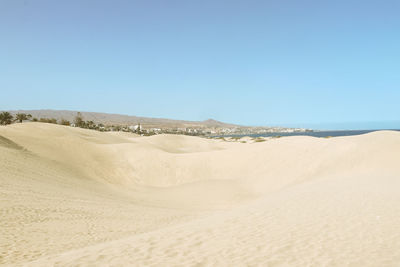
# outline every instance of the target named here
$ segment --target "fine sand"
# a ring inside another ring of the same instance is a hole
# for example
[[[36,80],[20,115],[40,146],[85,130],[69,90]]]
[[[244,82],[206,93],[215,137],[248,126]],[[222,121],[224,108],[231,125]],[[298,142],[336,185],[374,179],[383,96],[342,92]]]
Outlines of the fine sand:
[[[307,266],[400,266],[400,132],[382,131],[359,136],[329,138],[291,137],[268,139],[262,142],[231,142],[194,137],[171,135],[143,137],[125,133],[107,133],[43,123],[26,123],[0,127],[0,265],[13,266]]]

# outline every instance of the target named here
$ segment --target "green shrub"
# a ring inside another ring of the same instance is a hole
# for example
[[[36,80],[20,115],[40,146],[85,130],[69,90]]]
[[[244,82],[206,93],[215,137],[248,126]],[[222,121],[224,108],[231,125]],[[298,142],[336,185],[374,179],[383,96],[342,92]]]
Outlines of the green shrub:
[[[70,126],[70,122],[68,120],[62,119],[60,123],[61,125]]]
[[[30,114],[21,113],[17,113],[16,116],[16,120],[20,122],[21,124],[22,122],[22,121],[31,119],[32,117],[32,115]]]
[[[11,124],[13,120],[13,116],[8,112],[4,112],[0,113],[0,124],[3,125]]]
[[[57,120],[54,118],[41,118],[40,117],[39,122],[48,123],[50,123],[57,124]]]

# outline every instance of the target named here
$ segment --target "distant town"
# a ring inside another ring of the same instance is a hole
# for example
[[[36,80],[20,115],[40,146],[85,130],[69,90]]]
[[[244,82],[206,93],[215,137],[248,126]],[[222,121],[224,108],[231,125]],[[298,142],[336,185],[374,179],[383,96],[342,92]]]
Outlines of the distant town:
[[[37,122],[58,124],[66,126],[77,127],[105,132],[115,131],[130,132],[145,136],[160,134],[177,134],[197,136],[223,136],[246,135],[273,133],[311,132],[311,129],[278,127],[253,127],[228,124],[213,120],[209,120],[202,122],[195,122],[177,121],[148,119],[133,117],[140,122],[133,123],[123,122],[116,120],[115,125],[112,120],[108,118],[108,123],[95,121],[97,117],[90,116],[97,113],[87,113],[91,119],[87,120],[81,112],[76,112],[73,118],[70,113],[64,113],[66,117],[70,117],[71,120],[56,117],[62,116],[57,113],[55,117],[48,117],[53,113],[47,112],[45,117],[37,117],[29,113],[15,112],[0,112],[0,124],[3,125],[14,123],[31,122]],[[36,115],[41,114],[36,112]],[[114,114],[112,116],[118,116]]]
[[[114,131],[137,132],[146,135],[161,134],[165,133],[170,134],[178,134],[198,136],[222,136],[243,135],[247,135],[271,133],[287,133],[300,132],[313,131],[309,129],[295,128],[273,127],[219,127],[221,126],[209,127],[204,126],[202,127],[195,127],[179,128],[175,127],[171,128],[166,127],[160,128],[149,128],[143,125],[139,124],[137,125],[128,126],[122,127],[105,127],[104,130],[107,131]]]

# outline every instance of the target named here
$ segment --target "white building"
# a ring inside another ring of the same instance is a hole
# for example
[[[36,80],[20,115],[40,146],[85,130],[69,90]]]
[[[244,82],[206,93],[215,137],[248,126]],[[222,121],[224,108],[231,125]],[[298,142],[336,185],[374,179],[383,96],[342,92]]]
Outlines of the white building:
[[[138,125],[134,125],[127,127],[132,131],[137,131],[139,129],[141,132],[142,128],[142,127],[139,123]]]

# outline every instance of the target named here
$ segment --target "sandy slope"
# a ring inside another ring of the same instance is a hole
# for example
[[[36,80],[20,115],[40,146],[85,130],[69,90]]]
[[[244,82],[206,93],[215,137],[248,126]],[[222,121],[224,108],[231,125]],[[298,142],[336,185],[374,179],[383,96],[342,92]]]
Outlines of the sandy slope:
[[[400,133],[385,131],[359,136],[324,139],[308,137],[288,137],[250,144],[172,135],[146,137],[117,133],[106,133],[48,124],[26,123],[0,128],[0,265],[52,266],[100,265],[125,266],[244,266],[400,266]]]

